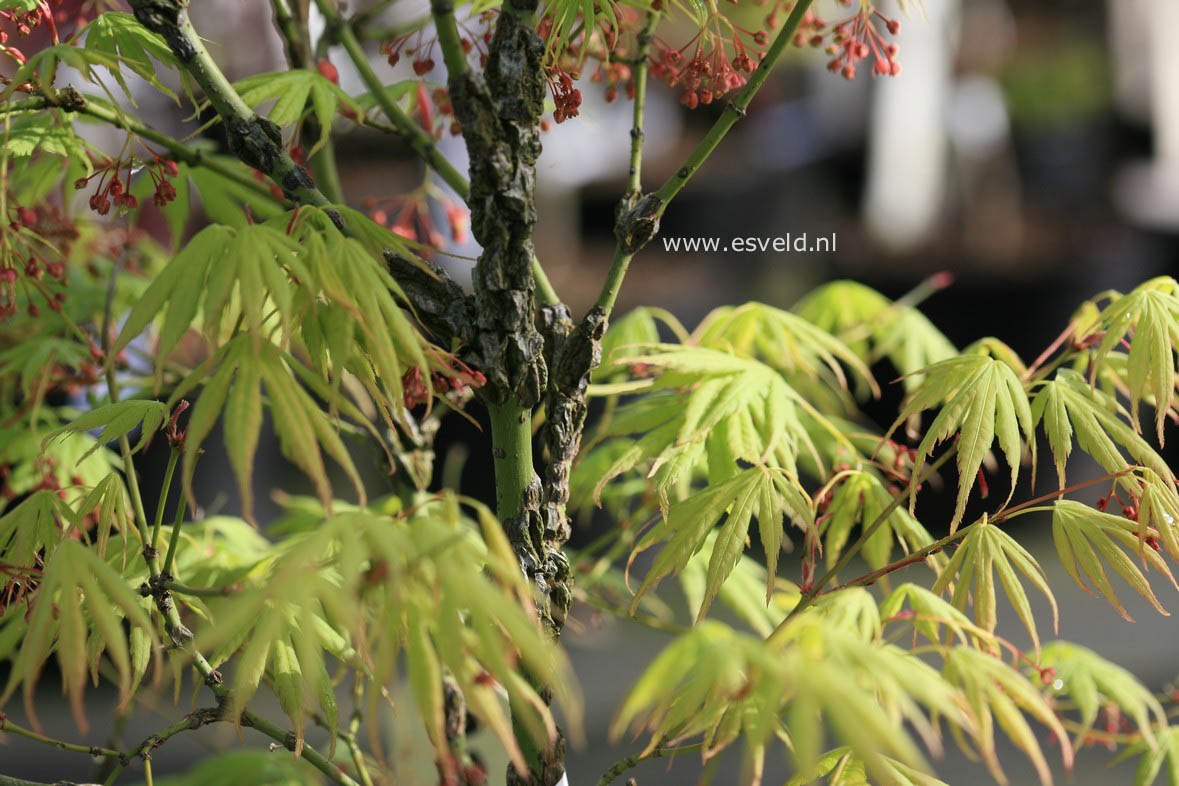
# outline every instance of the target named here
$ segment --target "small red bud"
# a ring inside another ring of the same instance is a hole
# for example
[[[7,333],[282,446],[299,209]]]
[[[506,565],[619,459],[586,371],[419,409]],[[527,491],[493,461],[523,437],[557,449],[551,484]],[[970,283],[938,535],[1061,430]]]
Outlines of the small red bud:
[[[318,61],[317,66],[320,75],[334,84],[339,84],[339,79],[338,70],[330,60],[325,58]]]

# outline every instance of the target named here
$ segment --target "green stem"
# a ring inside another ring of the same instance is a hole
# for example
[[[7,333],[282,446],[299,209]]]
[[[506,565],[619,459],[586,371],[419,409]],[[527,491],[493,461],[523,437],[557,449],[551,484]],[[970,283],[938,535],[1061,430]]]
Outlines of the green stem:
[[[454,16],[454,5],[453,0],[431,0],[431,11],[435,26],[437,39],[443,54],[443,59],[448,72],[449,79],[454,80],[469,70],[466,53],[462,48],[461,39]]]
[[[704,747],[704,743],[696,743],[688,745],[668,748],[656,748],[644,754],[639,754],[622,759],[609,768],[599,779],[597,786],[608,786],[616,780],[621,774],[645,761],[690,752],[699,751]]]
[[[0,732],[13,734],[46,745],[65,751],[87,754],[94,757],[105,756],[120,758],[124,756],[122,752],[108,748],[67,742],[46,736],[18,725],[0,714]]]
[[[388,119],[405,137],[411,148],[457,193],[465,200],[469,197],[469,186],[466,179],[437,149],[432,137],[409,118],[396,104],[371,66],[352,28],[344,24],[334,3],[330,0],[316,0],[317,6],[325,18],[329,30],[334,34],[349,56],[366,86],[372,94],[374,99]]]
[[[634,78],[635,92],[633,106],[633,120],[631,132],[630,161],[626,190],[623,199],[624,205],[629,209],[636,204],[641,194],[641,179],[645,108],[648,76],[648,53],[651,37],[660,17],[660,12],[649,12],[645,26],[638,36],[638,49],[634,63]],[[603,308],[608,321],[634,253],[628,251],[620,240],[616,245],[611,265],[596,304]]]
[[[525,490],[535,476],[532,451],[531,413],[517,402],[513,396],[501,404],[490,404],[488,408],[490,413],[496,489],[497,514],[501,522],[519,516],[523,510]]]
[[[70,91],[68,101],[60,97],[67,91],[60,91],[58,99],[50,99],[41,97],[0,105],[0,115],[28,111],[37,111],[56,108],[66,112],[88,116],[133,134],[166,149],[177,160],[191,166],[199,166],[209,170],[260,196],[270,200],[275,199],[268,186],[198,149],[187,145],[172,137],[165,135],[129,116],[89,100],[80,94]]]
[[[175,469],[178,462],[180,451],[173,447],[170,453],[157,505],[151,540],[152,549],[158,552],[160,532],[161,534],[163,516],[172,482]]]
[[[664,184],[655,194],[664,208],[707,159],[738,120],[744,117],[751,100],[765,82],[773,68],[791,42],[800,23],[812,4],[812,0],[799,0],[745,85],[728,101],[722,114],[678,170]]]
[[[170,535],[169,543],[162,570],[165,575],[172,576],[175,557],[178,549],[181,527],[187,502],[185,489],[182,485],[176,511],[176,515]]]
[[[787,627],[791,621],[811,605],[824,588],[850,561],[861,549],[869,539],[887,520],[900,505],[914,495],[918,487],[935,474],[956,452],[956,445],[945,451],[938,459],[927,466],[919,477],[911,481],[904,492],[893,496],[892,500],[868,526],[864,527],[858,539],[849,547],[843,551],[835,564],[816,580],[811,589],[804,593],[797,604],[787,615],[768,638],[769,642],[777,639]]]

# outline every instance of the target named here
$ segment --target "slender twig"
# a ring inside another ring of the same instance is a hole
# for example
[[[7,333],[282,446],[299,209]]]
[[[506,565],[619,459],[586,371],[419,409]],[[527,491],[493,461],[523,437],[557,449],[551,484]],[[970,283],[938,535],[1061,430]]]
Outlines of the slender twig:
[[[627,184],[622,203],[626,209],[632,208],[641,196],[641,176],[644,135],[644,120],[649,66],[648,53],[651,39],[661,15],[658,11],[649,11],[644,27],[638,35],[638,49],[633,67],[634,93],[629,166]],[[625,243],[620,239],[616,246],[611,265],[596,304],[603,308],[608,320],[634,252],[628,251]]]
[[[660,758],[701,750],[704,746],[703,742],[686,745],[666,748],[655,748],[650,751],[621,759],[609,768],[599,779],[597,786],[608,786],[612,783],[627,770],[632,768],[645,761]]]
[[[152,549],[158,551],[159,545],[159,539],[162,527],[163,516],[170,490],[175,469],[181,452],[173,447],[170,453],[157,505],[151,540]]]
[[[456,79],[469,70],[466,53],[463,49],[454,14],[454,0],[431,0],[431,13],[434,21],[436,34],[450,80]]]
[[[817,579],[809,590],[802,595],[798,603],[787,615],[768,638],[772,640],[778,637],[795,617],[811,605],[824,588],[850,561],[861,549],[873,534],[881,527],[900,505],[914,495],[919,486],[935,474],[956,452],[956,445],[948,449],[938,459],[927,466],[919,477],[911,481],[904,492],[894,495],[891,501],[868,526],[864,527],[859,537],[851,546],[844,550],[836,563]]]
[[[233,594],[238,588],[233,585],[222,587],[193,587],[174,581],[168,580],[163,582],[163,586],[167,589],[172,592],[198,597],[225,597]]]
[[[104,756],[119,758],[126,758],[122,752],[109,748],[68,742],[47,736],[15,724],[0,712],[0,733],[10,733],[60,750],[85,754],[95,757]]]
[[[722,114],[688,157],[684,163],[655,193],[662,210],[680,190],[685,186],[692,176],[709,157],[736,122],[744,117],[752,99],[764,84],[773,68],[793,39],[799,25],[811,6],[813,0],[799,0],[745,85],[728,101]]]
[[[239,170],[198,149],[160,132],[121,112],[117,112],[78,93],[70,92],[70,101],[62,101],[59,96],[67,92],[62,90],[57,99],[36,97],[0,105],[0,114],[7,115],[13,113],[58,109],[66,112],[87,116],[121,129],[163,147],[177,160],[191,166],[203,167],[268,200],[276,199],[267,186]]]
[[[344,23],[333,0],[316,0],[317,6],[324,17],[330,34],[343,46],[373,98],[387,118],[405,137],[411,148],[465,201],[469,195],[469,186],[465,178],[438,150],[432,137],[411,120],[407,114],[397,106],[372,68],[352,28]]]

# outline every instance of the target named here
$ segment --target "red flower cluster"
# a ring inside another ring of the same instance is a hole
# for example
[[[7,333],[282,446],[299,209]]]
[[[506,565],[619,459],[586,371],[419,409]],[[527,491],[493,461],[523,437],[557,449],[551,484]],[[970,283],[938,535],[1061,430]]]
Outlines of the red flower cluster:
[[[479,388],[486,384],[486,377],[480,372],[472,369],[452,355],[439,360],[442,370],[431,372],[428,382],[424,379],[420,368],[416,366],[406,371],[402,378],[404,404],[408,410],[428,402],[434,394],[443,395],[449,391],[461,392],[468,387]]]
[[[89,207],[101,215],[107,215],[113,205],[123,211],[138,208],[138,200],[127,191],[137,159],[131,157],[126,161],[109,161],[90,175],[76,180],[74,185],[77,190],[85,189],[91,180],[98,176],[98,190],[90,196]],[[177,163],[151,152],[152,158],[151,162],[140,162],[154,182],[153,203],[160,208],[175,200],[177,193],[169,178],[179,175]],[[120,170],[125,167],[127,171],[125,180],[120,177]]]
[[[839,73],[848,80],[854,79],[856,75],[856,64],[864,61],[871,56],[873,60],[873,75],[897,76],[901,71],[901,65],[895,58],[899,51],[898,45],[884,40],[883,36],[877,29],[874,19],[879,19],[889,34],[898,35],[900,28],[899,20],[888,18],[873,6],[866,6],[847,19],[834,25],[831,31],[829,43],[825,51],[834,58],[827,63],[827,68],[834,73]],[[821,45],[824,39],[818,27],[810,39],[811,45]]]
[[[717,15],[683,47],[677,49],[658,39],[654,41],[655,49],[651,56],[651,74],[673,87],[684,87],[680,103],[693,109],[700,105],[706,105],[729,92],[743,86],[764,55],[764,47],[768,44],[769,36],[765,30],[750,31],[735,25],[723,16]],[[691,56],[685,57],[690,48]]]
[[[396,66],[403,55],[412,58],[412,67],[416,75],[423,76],[435,68],[436,62],[432,56],[433,47],[437,40],[435,36],[426,39],[423,28],[382,44],[381,50],[386,56],[390,66]],[[485,64],[487,57],[486,44],[490,42],[492,35],[492,25],[498,12],[493,10],[481,13],[476,21],[481,29],[473,31],[463,22],[457,22],[461,32],[460,43],[465,53],[469,53],[473,50],[479,54],[480,67]]]
[[[578,76],[555,67],[546,70],[546,80],[554,101],[555,107],[553,114],[555,122],[560,123],[569,118],[578,116],[582,98],[581,91],[574,86],[573,81]]]
[[[15,28],[18,34],[22,36],[30,35],[32,31],[43,23],[47,26],[50,32],[54,44],[59,43],[59,38],[56,28],[54,15],[47,0],[39,0],[36,7],[29,11],[23,12],[17,9],[6,11],[0,11],[0,19]],[[0,30],[0,45],[7,42],[7,34]],[[55,4],[60,4],[60,0],[56,0]]]
[[[439,193],[427,193],[428,188],[424,187],[408,195],[378,200],[373,197],[365,198],[364,203],[370,217],[377,223],[388,227],[395,233],[412,241],[439,248],[446,243],[446,239],[436,226],[431,209],[431,200],[438,202],[443,208],[449,233],[455,243],[462,243],[466,241],[469,228],[469,212],[466,207]]]

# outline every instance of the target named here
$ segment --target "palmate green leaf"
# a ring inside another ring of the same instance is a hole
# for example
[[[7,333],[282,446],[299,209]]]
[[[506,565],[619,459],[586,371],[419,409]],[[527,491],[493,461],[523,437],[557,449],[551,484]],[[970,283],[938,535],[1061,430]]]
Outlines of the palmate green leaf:
[[[1128,381],[1130,388],[1132,417],[1137,426],[1139,401],[1144,398],[1151,399],[1156,411],[1156,428],[1160,444],[1164,441],[1163,422],[1175,396],[1176,376],[1175,347],[1179,345],[1179,283],[1167,275],[1145,282],[1127,294],[1114,299],[1099,315],[1099,323],[1105,334],[1096,350],[1093,362],[1095,367],[1101,367],[1104,357],[1131,334],[1128,364]]]
[[[1106,563],[1160,613],[1168,615],[1156,596],[1148,580],[1133,558],[1134,551],[1147,567],[1155,569],[1179,589],[1171,570],[1160,554],[1151,548],[1139,549],[1139,525],[1129,519],[1099,511],[1081,503],[1069,500],[1058,500],[1053,506],[1053,536],[1057,551],[1064,566],[1076,583],[1091,594],[1105,597],[1125,619],[1133,621],[1118,598],[1106,570]]]
[[[1166,783],[1170,786],[1179,786],[1179,726],[1166,726],[1155,733],[1155,745],[1144,739],[1137,741],[1128,746],[1121,758],[1137,755],[1141,756],[1136,772],[1133,786],[1150,786],[1155,783],[1160,773],[1166,767]]]
[[[867,471],[850,471],[848,475],[836,485],[819,523],[819,530],[824,542],[824,555],[829,568],[837,561],[855,525],[865,528],[873,524],[894,499],[875,473]],[[865,542],[861,554],[873,569],[878,569],[889,563],[895,545],[899,545],[906,554],[932,544],[934,539],[923,526],[901,506],[898,506]],[[926,561],[936,572],[945,562],[943,555],[931,555]]]
[[[1032,555],[1008,534],[984,518],[972,526],[930,590],[935,596],[953,586],[952,605],[962,611],[973,601],[975,620],[979,627],[993,634],[997,624],[996,580],[1000,583],[1017,616],[1028,631],[1038,653],[1040,644],[1034,617],[1023,583],[1028,582],[1039,590],[1048,600],[1053,610],[1053,629],[1058,628],[1058,608],[1044,573]]]
[[[129,13],[107,11],[99,15],[86,26],[85,49],[102,53],[147,81],[159,91],[178,101],[176,94],[159,80],[156,62],[172,68],[178,66],[178,62],[168,45],[159,35],[148,30]],[[110,68],[111,74],[134,105],[134,98],[125,81],[121,67]]]
[[[431,701],[444,670],[457,680],[472,712],[494,730],[516,761],[521,761],[512,724],[496,694],[495,683],[504,686],[526,729],[541,740],[555,730],[551,716],[523,673],[557,687],[557,696],[575,727],[580,706],[568,680],[568,665],[520,604],[528,595],[514,554],[493,515],[478,510],[478,527],[461,514],[453,496],[420,505],[411,519],[398,519],[359,509],[329,517],[310,531],[288,538],[262,572],[253,573],[250,587],[232,598],[209,601],[214,623],[196,633],[198,647],[213,650],[212,662],[220,662],[241,647],[231,700],[239,707],[253,694],[264,675],[270,675],[286,707],[311,704],[313,696],[325,713],[336,711],[322,704],[331,692],[324,687],[326,653],[357,668],[382,685],[398,675],[398,660],[404,652],[409,662],[409,679],[428,728],[435,728],[437,706]],[[511,652],[520,652],[520,664],[507,655]]]
[[[884,776],[883,757],[891,757],[911,767],[925,769],[923,757],[907,729],[913,729],[937,749],[937,733],[928,715],[937,714],[951,723],[968,725],[963,699],[930,665],[892,645],[871,641],[828,624],[821,615],[807,613],[791,624],[785,635],[772,642],[740,634],[715,621],[706,621],[672,642],[648,667],[619,709],[610,729],[615,737],[628,727],[649,729],[648,750],[701,736],[709,757],[743,736],[750,763],[759,760],[772,736],[781,732],[783,720],[793,748],[792,755],[799,771],[810,772],[821,756],[825,726],[864,760],[873,776]]]
[[[275,101],[267,115],[268,119],[280,126],[294,125],[302,118],[310,103],[310,111],[322,129],[330,129],[338,107],[342,105],[350,108],[355,114],[360,115],[360,105],[345,91],[314,69],[295,69],[285,71],[257,74],[235,83],[234,87],[247,105],[255,109],[269,101]],[[326,136],[322,136],[307,153],[312,154],[326,142]]]
[[[264,388],[283,455],[299,467],[313,482],[324,505],[330,508],[333,493],[323,456],[325,452],[343,469],[353,485],[362,505],[365,499],[364,486],[354,463],[338,431],[338,421],[322,410],[295,375],[298,361],[268,342],[258,341],[252,334],[244,333],[226,343],[207,363],[217,368],[206,380],[187,424],[182,472],[183,481],[191,496],[191,483],[202,444],[219,420],[224,419],[225,440],[231,463],[237,476],[247,518],[252,515],[252,467],[262,421],[259,402]],[[317,391],[347,415],[361,415],[348,402],[325,388]],[[204,375],[201,367],[173,392],[172,399],[179,399]]]
[[[840,363],[844,364],[854,372],[858,381],[878,395],[880,390],[862,359],[834,336],[800,316],[760,303],[752,302],[738,307],[722,307],[711,312],[694,331],[693,340],[701,346],[725,350],[739,357],[756,358],[783,373],[817,379],[825,369],[840,387],[846,387],[845,375]]]
[[[132,682],[131,652],[123,625],[141,629],[154,644],[158,643],[154,628],[138,596],[124,578],[93,551],[77,541],[64,538],[47,558],[28,618],[23,642],[13,660],[11,673],[0,699],[1,707],[22,685],[27,713],[32,714],[33,693],[45,662],[54,652],[75,720],[81,729],[88,728],[82,705],[82,696],[89,674],[97,675],[98,661],[105,654],[116,671],[120,706],[129,701]],[[7,624],[26,624],[18,618]]]
[[[1028,756],[1035,768],[1042,784],[1052,784],[1052,777],[1040,743],[1024,715],[1030,716],[1048,729],[1060,747],[1062,761],[1066,769],[1072,769],[1073,749],[1066,732],[1049,702],[1025,676],[997,657],[969,647],[958,646],[946,653],[943,674],[946,680],[960,688],[968,701],[976,727],[973,736],[977,752],[981,755],[993,777],[1002,784],[1008,783],[996,756],[994,726],[996,722],[1013,744]]]
[[[716,532],[708,565],[704,594],[696,614],[698,620],[704,616],[720,588],[743,555],[752,519],[756,517],[762,544],[767,555],[766,602],[773,596],[777,559],[783,540],[783,519],[787,518],[803,531],[813,528],[814,522],[809,498],[796,480],[783,471],[759,466],[743,470],[728,480],[714,484],[672,505],[666,517],[657,522],[637,543],[631,555],[631,561],[639,553],[658,544],[664,545],[635,595],[632,605],[632,613],[644,594],[665,576],[682,571],[694,554],[700,550],[722,517],[725,521]]]
[[[796,584],[779,577],[771,577],[761,564],[747,555],[741,555],[730,573],[717,590],[716,597],[755,632],[763,636],[769,636],[785,616],[798,602],[801,594]],[[708,534],[700,550],[690,559],[678,575],[689,609],[704,609],[707,591],[708,571],[720,532],[714,530]],[[774,588],[768,602],[765,595],[766,583],[772,583]]]
[[[1034,467],[1036,447],[1032,414],[1023,386],[1010,364],[979,354],[968,354],[945,360],[924,370],[925,379],[906,403],[901,414],[889,430],[887,437],[906,419],[927,409],[940,406],[940,411],[927,430],[918,448],[919,457],[913,472],[913,484],[936,445],[957,433],[957,464],[959,472],[959,484],[956,506],[950,525],[952,534],[961,521],[970,492],[975,484],[978,471],[996,438],[1010,468],[1010,488],[1008,502],[1014,492],[1025,446],[1030,449]],[[911,511],[915,498],[913,494],[910,504]]]
[[[313,766],[300,759],[293,759],[288,756],[279,756],[265,750],[240,750],[220,753],[210,757],[203,758],[182,775],[154,779],[155,786],[320,786],[327,781]]]
[[[1157,699],[1133,674],[1089,649],[1069,642],[1057,641],[1046,644],[1041,654],[1040,667],[1054,669],[1052,689],[1056,695],[1066,695],[1075,702],[1080,713],[1081,726],[1074,738],[1074,746],[1080,747],[1096,720],[1100,709],[1108,704],[1115,704],[1120,711],[1133,720],[1140,732],[1151,744],[1155,743],[1153,728],[1156,724],[1165,728],[1167,722],[1166,713]]]
[[[39,117],[34,120],[24,120],[19,118],[11,122],[6,136],[0,132],[0,138],[4,139],[5,150],[13,160],[40,154],[48,154],[83,163],[88,174],[93,170],[90,161],[90,146],[75,134],[72,126],[68,124],[56,125],[50,123],[48,118]]]
[[[38,566],[41,553],[51,553],[66,535],[74,529],[76,520],[73,510],[53,490],[43,489],[34,492],[0,518],[0,561],[15,568],[29,569]]]
[[[1057,371],[1053,379],[1044,383],[1033,399],[1032,412],[1035,422],[1042,423],[1054,456],[1061,486],[1065,485],[1064,468],[1071,451],[1074,435],[1079,447],[1088,454],[1108,473],[1115,474],[1129,469],[1130,465],[1119,448],[1124,449],[1134,461],[1153,470],[1159,477],[1170,478],[1174,475],[1167,463],[1119,414],[1122,410],[1115,399],[1094,388],[1076,371],[1064,368]]]
[[[296,286],[290,276],[304,282],[311,277],[297,254],[299,247],[288,235],[267,225],[252,225],[236,230],[213,224],[196,235],[180,253],[158,274],[133,308],[115,343],[116,351],[123,348],[160,314],[164,315],[156,351],[157,371],[195,319],[199,310],[203,312],[205,333],[213,338],[220,330],[232,305],[238,306],[228,314],[232,318],[241,317],[244,325],[256,335],[260,335],[269,308],[276,309],[285,341],[299,315],[296,311]]]
[[[154,433],[161,428],[169,413],[167,405],[162,402],[151,400],[129,400],[99,406],[82,414],[64,426],[48,433],[43,441],[43,447],[68,434],[101,429],[93,446],[78,459],[82,460],[107,443],[126,436],[137,427],[142,426],[139,439],[131,449],[135,453],[145,446]]]
[[[85,433],[64,435],[42,449],[41,433],[28,419],[20,418],[0,430],[0,464],[8,466],[7,487],[17,499],[37,489],[45,478],[51,478],[60,489],[92,488],[101,482],[120,462],[114,452],[102,446],[90,435]],[[42,412],[42,423],[54,424],[60,422],[55,410],[49,418]],[[8,501],[0,496],[0,510],[6,509]]]
[[[867,767],[849,746],[841,746],[822,755],[814,768],[787,781],[786,786],[812,786],[818,778],[826,777],[825,786],[872,786],[873,781],[869,779]],[[877,756],[874,764],[881,773],[875,783],[890,786],[948,786],[936,778],[885,756]]]
[[[876,291],[857,282],[841,280],[828,283],[816,289],[794,306],[794,311],[823,330],[838,338],[868,365],[887,357],[901,374],[906,389],[911,392],[921,384],[923,377],[920,370],[957,355],[954,345],[913,306],[893,303]]]
[[[604,431],[605,439],[641,434],[596,483],[595,499],[608,481],[640,465],[647,469],[665,509],[677,483],[691,477],[690,469],[705,468],[711,483],[726,480],[739,471],[740,462],[775,465],[795,475],[798,454],[803,450],[816,453],[801,415],[807,413],[820,422],[826,422],[775,370],[756,360],[739,358],[718,350],[674,345],[650,345],[648,353],[617,361],[658,376],[643,383],[643,395],[621,406]],[[828,431],[838,434],[832,425]]]

